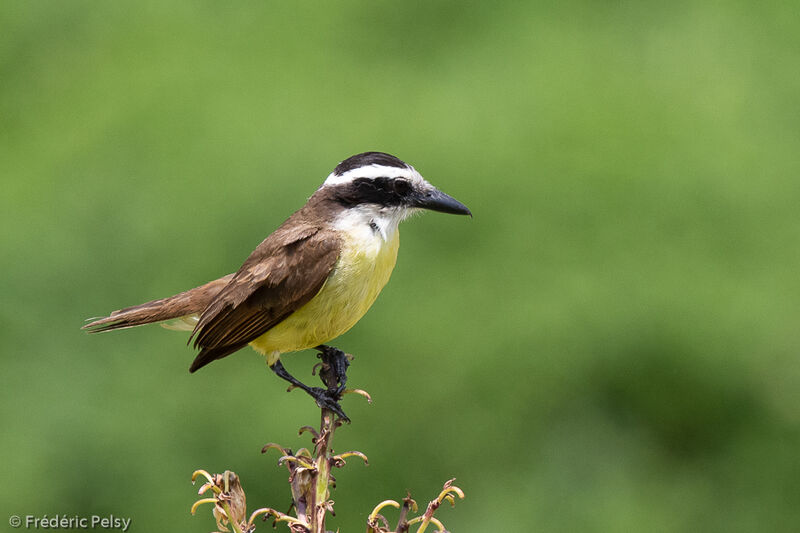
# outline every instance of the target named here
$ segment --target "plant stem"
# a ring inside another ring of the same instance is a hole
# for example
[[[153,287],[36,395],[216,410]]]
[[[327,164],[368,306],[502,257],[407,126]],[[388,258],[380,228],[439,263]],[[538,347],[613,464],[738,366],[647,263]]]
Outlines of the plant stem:
[[[316,469],[315,482],[310,520],[312,533],[325,533],[325,520],[328,507],[331,463],[330,446],[336,426],[335,421],[335,415],[331,410],[323,409],[321,415],[321,423],[319,435],[315,444],[315,465]]]
[[[223,502],[222,505],[225,512],[228,518],[229,523],[233,529],[235,533],[242,533],[241,527],[234,516],[232,515],[229,504],[227,502]]]

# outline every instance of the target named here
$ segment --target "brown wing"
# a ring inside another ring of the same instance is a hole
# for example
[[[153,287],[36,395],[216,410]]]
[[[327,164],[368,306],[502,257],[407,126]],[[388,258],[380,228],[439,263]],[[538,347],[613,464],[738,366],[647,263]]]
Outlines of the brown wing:
[[[321,229],[318,225],[304,224],[284,224],[260,244],[230,281],[208,305],[193,332],[194,346],[202,349],[190,367],[191,373],[212,361],[231,354],[266,332],[305,304],[319,292],[338,259],[340,247],[338,236],[333,231]]]

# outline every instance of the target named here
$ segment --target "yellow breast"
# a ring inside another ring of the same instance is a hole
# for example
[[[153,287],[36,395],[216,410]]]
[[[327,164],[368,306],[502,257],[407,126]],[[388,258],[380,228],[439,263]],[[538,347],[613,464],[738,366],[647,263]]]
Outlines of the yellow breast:
[[[386,241],[379,233],[367,227],[357,232],[343,232],[342,252],[334,268],[319,293],[310,301],[272,329],[250,343],[253,348],[263,354],[285,353],[314,347],[327,342],[349,330],[369,309],[389,279],[395,264],[399,245],[399,232],[395,229]]]

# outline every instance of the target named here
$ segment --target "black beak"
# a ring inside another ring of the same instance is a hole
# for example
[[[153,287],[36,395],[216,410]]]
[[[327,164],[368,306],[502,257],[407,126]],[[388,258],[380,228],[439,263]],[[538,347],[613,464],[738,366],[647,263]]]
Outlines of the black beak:
[[[466,206],[450,196],[434,188],[419,191],[415,196],[412,202],[412,206],[435,211],[452,214],[467,215],[472,216],[471,212]]]

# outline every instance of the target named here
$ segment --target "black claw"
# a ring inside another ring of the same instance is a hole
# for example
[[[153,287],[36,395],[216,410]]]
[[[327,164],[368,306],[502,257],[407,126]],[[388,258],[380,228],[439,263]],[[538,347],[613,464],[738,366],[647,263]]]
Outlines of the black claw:
[[[349,423],[350,419],[346,415],[338,402],[339,396],[334,394],[330,390],[318,387],[311,387],[309,393],[314,399],[317,404],[320,408],[327,409],[333,412],[337,415],[344,421]]]
[[[347,380],[346,371],[350,364],[350,361],[346,353],[334,347],[324,345],[320,345],[315,348],[321,352],[317,355],[322,361],[323,365],[319,375],[321,379],[331,393],[338,399],[344,390]]]
[[[321,377],[326,385],[332,380],[333,386],[328,388],[310,387],[304,384],[292,376],[283,366],[280,360],[277,361],[270,367],[274,373],[294,386],[303,390],[312,397],[320,408],[327,409],[333,412],[346,422],[350,423],[350,419],[346,416],[338,402],[344,389],[344,381],[337,388],[336,384],[338,380],[331,371],[336,365],[329,362],[323,357],[323,367],[321,371]],[[346,359],[346,355],[341,351],[342,356]]]

